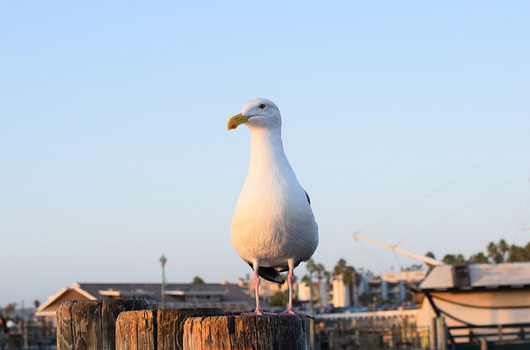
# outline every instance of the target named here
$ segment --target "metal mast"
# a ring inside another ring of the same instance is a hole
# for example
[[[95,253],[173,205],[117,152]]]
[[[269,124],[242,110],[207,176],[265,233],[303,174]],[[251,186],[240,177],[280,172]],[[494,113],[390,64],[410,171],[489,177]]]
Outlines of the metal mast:
[[[377,245],[384,247],[393,251],[413,258],[423,262],[430,266],[435,266],[444,265],[444,263],[434,259],[409,252],[395,246],[384,243],[371,239],[360,234],[357,233],[352,236],[357,240],[363,240],[371,243]]]

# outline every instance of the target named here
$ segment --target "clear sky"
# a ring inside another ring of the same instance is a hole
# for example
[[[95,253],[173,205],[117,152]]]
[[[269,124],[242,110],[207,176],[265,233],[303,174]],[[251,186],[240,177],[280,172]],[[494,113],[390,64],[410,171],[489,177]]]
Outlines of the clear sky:
[[[282,111],[284,145],[297,177],[310,194],[320,230],[320,245],[314,258],[330,269],[341,256],[355,266],[379,272],[415,262],[380,248],[354,242],[352,233],[408,206],[406,210],[362,231],[365,235],[393,244],[421,230],[400,247],[422,254],[431,249],[439,258],[449,252],[470,254],[501,238],[520,243],[530,240],[530,231],[522,231],[530,217],[516,214],[530,186],[530,21],[530,4],[525,1],[447,1],[297,2],[234,2],[46,1],[3,1],[0,8],[0,303],[41,300],[74,282],[160,281],[159,255],[166,253],[168,281],[187,282],[197,275],[212,283],[224,279],[235,281],[250,271],[233,250],[228,236],[233,210],[248,167],[249,133],[245,127],[227,133],[226,122],[249,99],[263,96],[276,102]],[[414,203],[432,191],[436,194]]]

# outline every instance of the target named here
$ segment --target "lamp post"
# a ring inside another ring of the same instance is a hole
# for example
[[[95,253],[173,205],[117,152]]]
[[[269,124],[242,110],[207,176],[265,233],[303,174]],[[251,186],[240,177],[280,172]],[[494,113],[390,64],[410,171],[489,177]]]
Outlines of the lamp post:
[[[162,308],[165,308],[165,283],[166,285],[165,276],[165,265],[167,261],[167,260],[164,254],[162,254],[162,255],[159,259],[161,265],[162,271],[162,275],[161,294],[161,298]]]

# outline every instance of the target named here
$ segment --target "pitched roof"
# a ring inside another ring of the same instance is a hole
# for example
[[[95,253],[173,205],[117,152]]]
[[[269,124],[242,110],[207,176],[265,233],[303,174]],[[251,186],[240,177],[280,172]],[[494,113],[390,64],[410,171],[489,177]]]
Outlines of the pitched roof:
[[[166,295],[202,295],[206,296],[223,295],[223,300],[232,301],[253,300],[251,296],[244,292],[247,290],[235,284],[228,283],[224,284],[210,283],[201,284],[181,283],[167,283],[165,287]],[[95,296],[99,299],[103,299],[107,296],[113,296],[106,292],[114,291],[120,293],[121,296],[145,296],[146,298],[155,300],[161,302],[161,283],[95,283],[79,282],[77,285],[83,290],[90,294]]]
[[[421,284],[418,289],[425,291],[434,290],[443,290],[454,289],[458,290],[481,289],[510,288],[530,288],[530,262],[525,262],[521,263],[485,264],[473,264],[467,265],[467,270],[469,281],[468,286],[463,286],[459,284],[455,277],[455,265],[443,265],[434,267]]]
[[[236,284],[226,283],[215,284],[211,283],[200,284],[182,283],[167,283],[165,287],[166,307],[219,307],[228,310],[249,310],[253,305],[254,300],[247,289]],[[49,297],[47,301],[39,307],[37,315],[44,316],[54,315],[55,311],[62,300],[127,299],[149,299],[161,304],[161,283],[98,283],[76,282],[69,288],[64,288],[54,295]]]

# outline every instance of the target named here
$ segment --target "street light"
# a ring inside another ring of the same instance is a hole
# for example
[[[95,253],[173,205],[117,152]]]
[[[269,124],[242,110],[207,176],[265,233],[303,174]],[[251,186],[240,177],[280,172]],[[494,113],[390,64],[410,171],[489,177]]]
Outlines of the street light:
[[[165,308],[165,265],[167,261],[167,260],[164,254],[162,254],[162,255],[159,259],[161,265],[162,271],[162,275],[161,294],[161,298],[162,308]]]

